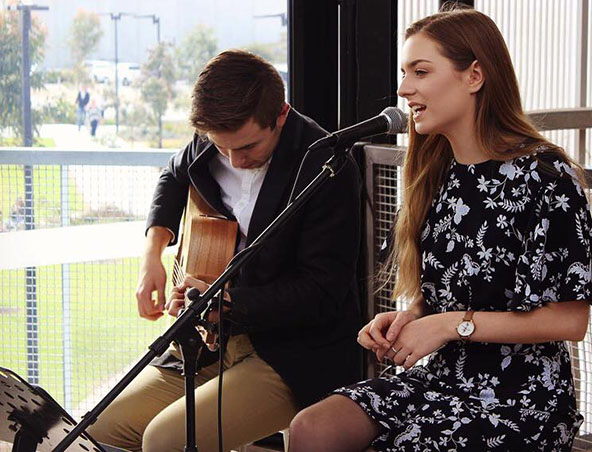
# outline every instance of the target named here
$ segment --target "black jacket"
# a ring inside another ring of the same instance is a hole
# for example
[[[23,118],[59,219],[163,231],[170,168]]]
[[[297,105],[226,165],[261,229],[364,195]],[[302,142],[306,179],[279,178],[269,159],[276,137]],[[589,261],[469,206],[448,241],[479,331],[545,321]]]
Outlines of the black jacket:
[[[361,377],[361,354],[355,338],[361,323],[355,271],[359,248],[360,228],[359,174],[355,164],[349,160],[344,169],[326,183],[244,268],[229,289],[234,307],[231,317],[244,326],[259,356],[275,369],[291,389],[302,407],[314,403],[334,388],[355,382]],[[218,152],[214,145],[196,136],[184,149],[171,158],[168,168],[164,170],[158,183],[146,226],[164,226],[175,232],[176,240],[189,184],[193,185],[212,206],[227,217],[233,217],[221,200],[219,187],[209,172],[208,161]],[[308,146],[326,133],[314,122],[292,109],[289,114],[254,208],[247,237],[248,246],[286,206],[299,166]],[[305,161],[298,184],[297,193],[319,173],[322,165],[331,156],[327,151],[310,153]]]

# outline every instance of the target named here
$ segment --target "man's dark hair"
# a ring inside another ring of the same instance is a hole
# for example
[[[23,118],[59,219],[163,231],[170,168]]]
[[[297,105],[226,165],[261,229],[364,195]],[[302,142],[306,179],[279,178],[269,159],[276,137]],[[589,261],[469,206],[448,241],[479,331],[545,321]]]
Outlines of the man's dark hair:
[[[277,70],[268,62],[252,53],[240,50],[229,50],[221,53],[208,62],[198,77],[193,89],[190,122],[199,134],[203,135],[211,131],[236,131],[252,117],[261,128],[271,127],[273,129],[285,103],[283,82]]]

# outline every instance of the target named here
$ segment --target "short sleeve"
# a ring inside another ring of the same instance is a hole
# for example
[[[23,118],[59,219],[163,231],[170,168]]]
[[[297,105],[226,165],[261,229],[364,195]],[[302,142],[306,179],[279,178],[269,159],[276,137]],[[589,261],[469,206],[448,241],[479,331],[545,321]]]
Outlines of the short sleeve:
[[[584,300],[590,301],[592,289],[591,279],[592,261],[591,243],[592,237],[592,222],[588,201],[580,184],[573,176],[573,171],[564,163],[555,162],[555,166],[562,173],[562,177],[553,179],[542,186],[525,230],[523,250],[517,261],[514,292],[509,306],[511,310],[528,311],[549,302]]]

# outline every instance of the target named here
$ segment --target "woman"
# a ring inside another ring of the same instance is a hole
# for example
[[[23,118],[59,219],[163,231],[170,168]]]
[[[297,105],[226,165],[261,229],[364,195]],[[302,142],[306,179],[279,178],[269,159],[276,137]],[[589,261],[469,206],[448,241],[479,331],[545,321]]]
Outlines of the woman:
[[[390,263],[391,277],[397,275],[393,297],[413,300],[406,311],[379,314],[359,332],[358,342],[364,347],[406,369],[399,376],[373,379],[337,390],[335,394],[299,413],[290,426],[291,451],[394,451],[481,450],[504,451],[525,450],[568,451],[582,419],[576,408],[569,353],[563,341],[581,341],[587,330],[591,287],[591,238],[592,222],[581,182],[581,169],[559,148],[542,137],[524,115],[512,62],[501,34],[491,19],[477,11],[465,9],[442,12],[416,22],[408,28],[402,56],[404,77],[397,93],[410,103],[409,146],[404,167],[404,194]],[[420,359],[431,354],[426,366],[413,366]]]

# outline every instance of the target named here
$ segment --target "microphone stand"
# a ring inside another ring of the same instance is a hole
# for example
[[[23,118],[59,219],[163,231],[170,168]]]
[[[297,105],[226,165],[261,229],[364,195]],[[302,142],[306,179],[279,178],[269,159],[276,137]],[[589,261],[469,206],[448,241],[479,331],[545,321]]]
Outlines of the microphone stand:
[[[349,149],[344,144],[338,143],[333,150],[333,156],[323,165],[322,170],[250,245],[237,254],[225,270],[199,298],[186,306],[184,311],[166,331],[149,346],[149,350],[91,411],[83,415],[82,419],[58,445],[52,452],[63,452],[86,430],[109,405],[154,358],[165,352],[171,342],[183,336],[183,331],[187,332],[188,327],[193,329],[196,322],[209,307],[216,294],[224,289],[225,284],[238,273],[243,266],[254,257],[266,240],[285,224],[328,179],[332,178],[345,166]],[[189,446],[189,450],[196,451],[195,444],[195,424],[192,418],[192,427],[187,426],[186,435],[186,441]],[[186,374],[195,373],[188,369]]]

